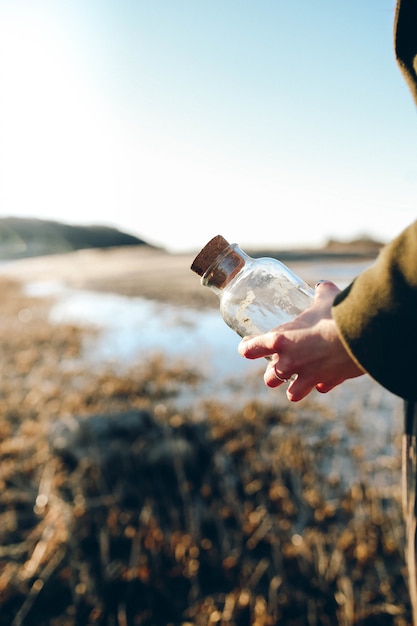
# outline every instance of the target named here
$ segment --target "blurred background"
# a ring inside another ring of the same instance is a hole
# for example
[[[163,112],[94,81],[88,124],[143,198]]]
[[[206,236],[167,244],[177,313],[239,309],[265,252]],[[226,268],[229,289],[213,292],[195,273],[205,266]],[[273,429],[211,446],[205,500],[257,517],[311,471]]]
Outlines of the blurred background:
[[[288,403],[284,386],[274,391],[265,388],[262,363],[244,361],[237,353],[238,337],[221,321],[216,298],[189,269],[195,254],[217,233],[253,254],[278,257],[310,284],[328,278],[343,287],[373,262],[383,244],[414,220],[417,172],[414,105],[395,64],[393,45],[394,0],[293,2],[276,1],[104,0],[0,0],[0,626],[375,626],[408,626],[410,622],[401,503],[402,402],[367,377],[351,380],[326,395],[314,393],[295,406]]]
[[[67,2],[3,0],[0,5],[0,79],[2,87],[0,106],[0,211],[3,216],[32,216],[74,223],[98,223],[119,228],[172,251],[198,250],[216,232],[247,247],[322,246],[328,238],[351,239],[365,234],[385,242],[414,219],[417,170],[414,139],[415,113],[412,100],[395,64],[393,48],[394,0],[353,1],[335,5],[329,0],[299,2],[232,0],[228,2],[101,0]]]

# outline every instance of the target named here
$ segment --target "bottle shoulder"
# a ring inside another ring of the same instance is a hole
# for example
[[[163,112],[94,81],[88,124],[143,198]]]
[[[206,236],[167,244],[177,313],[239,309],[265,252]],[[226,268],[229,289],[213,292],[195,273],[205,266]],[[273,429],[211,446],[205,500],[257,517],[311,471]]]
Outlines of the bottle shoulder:
[[[276,276],[290,276],[292,273],[280,260],[269,257],[260,257],[258,258],[253,258],[242,267],[236,276],[239,279],[250,276],[255,276],[261,274],[268,274]]]

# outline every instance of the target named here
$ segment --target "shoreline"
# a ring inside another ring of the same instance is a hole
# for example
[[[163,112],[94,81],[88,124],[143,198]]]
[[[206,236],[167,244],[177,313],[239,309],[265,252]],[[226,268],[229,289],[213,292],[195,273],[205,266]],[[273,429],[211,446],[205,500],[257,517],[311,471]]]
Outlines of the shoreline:
[[[198,309],[202,307],[218,307],[218,299],[209,289],[202,288],[199,276],[190,270],[190,266],[195,257],[195,253],[171,253],[146,246],[127,246],[118,248],[79,250],[67,253],[5,261],[0,267],[0,275],[15,279],[23,283],[36,282],[55,282],[71,288],[114,293],[131,297],[137,297],[187,306]],[[362,254],[331,253],[304,251],[296,251],[289,253],[273,254],[312,285],[324,276],[317,276],[317,267],[330,263],[358,266],[358,272],[366,265],[372,262],[373,258]]]

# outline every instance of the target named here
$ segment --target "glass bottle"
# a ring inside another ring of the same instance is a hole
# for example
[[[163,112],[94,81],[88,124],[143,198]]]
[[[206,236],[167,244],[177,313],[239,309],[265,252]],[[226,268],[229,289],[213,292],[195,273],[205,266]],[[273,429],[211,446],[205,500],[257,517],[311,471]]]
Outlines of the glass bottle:
[[[279,260],[272,258],[252,258],[235,244],[230,244],[220,234],[209,241],[193,261],[191,269],[201,277],[201,284],[210,288],[220,298],[220,310],[225,323],[241,337],[262,334],[295,317],[311,305],[314,297],[314,290]]]

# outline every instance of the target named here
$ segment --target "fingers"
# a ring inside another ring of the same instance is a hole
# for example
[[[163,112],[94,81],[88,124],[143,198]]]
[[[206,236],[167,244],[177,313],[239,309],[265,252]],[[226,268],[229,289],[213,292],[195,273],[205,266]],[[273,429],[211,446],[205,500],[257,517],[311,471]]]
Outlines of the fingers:
[[[315,286],[315,299],[312,306],[292,320],[281,325],[262,335],[243,338],[238,347],[239,354],[248,359],[268,358],[269,362],[264,375],[264,383],[272,389],[288,383],[287,398],[292,402],[297,402],[305,397],[314,389],[325,394],[347,377],[343,376],[339,381],[335,379],[335,369],[339,362],[331,351],[335,344],[333,340],[331,309],[335,297],[340,290],[333,282],[321,279]],[[333,369],[328,363],[337,363]],[[333,361],[329,360],[333,354]]]
[[[277,337],[276,333],[270,332],[263,335],[252,337],[247,337],[243,338],[238,347],[238,351],[240,355],[248,359],[255,359],[269,356],[277,352]]]
[[[287,390],[287,399],[292,402],[297,402],[301,400],[309,394],[314,389],[323,394],[327,393],[343,382],[343,379],[334,379],[330,381],[317,383],[313,378],[299,378],[290,384]]]
[[[280,386],[289,383],[287,390],[287,397],[290,402],[298,402],[306,397],[314,389],[321,393],[326,393],[338,385],[341,381],[334,381],[323,383],[317,383],[317,380],[313,376],[301,375],[296,374],[285,379],[285,375],[278,370],[278,375],[274,366],[270,364],[267,368],[264,375],[264,379],[266,386],[275,389]]]
[[[321,393],[327,393],[333,389],[336,386],[342,382],[343,381],[336,381],[338,382],[317,383],[315,386],[316,390]]]
[[[303,325],[305,326],[310,324],[312,315],[308,313],[314,309],[312,308],[304,313],[300,314],[295,320],[285,323],[265,334],[253,337],[244,337],[240,343],[238,349],[240,355],[248,359],[255,359],[269,356],[280,352],[283,347],[285,348],[285,333],[291,330],[296,330]],[[336,295],[340,290],[332,281],[322,280],[317,283],[315,287],[315,304],[316,310],[320,311],[325,308],[329,309]]]
[[[289,401],[292,402],[298,402],[303,399],[315,388],[319,391],[318,386],[321,384],[316,384],[314,380],[310,378],[306,377],[302,378],[298,377],[293,381],[292,381],[288,387],[286,394]],[[325,393],[331,390],[329,389],[323,390],[322,393]]]
[[[289,378],[289,380],[285,380],[283,374],[281,378],[276,374],[273,367],[269,366],[268,367],[264,375],[264,383],[270,388],[276,388],[284,384],[289,384],[286,393],[288,400],[292,402],[298,402],[308,395],[315,387],[315,382],[313,379],[306,376],[302,377],[296,374]]]
[[[269,363],[264,374],[264,381],[266,385],[271,388],[275,388],[287,382],[290,377],[286,377],[278,368],[278,364],[276,358]]]

